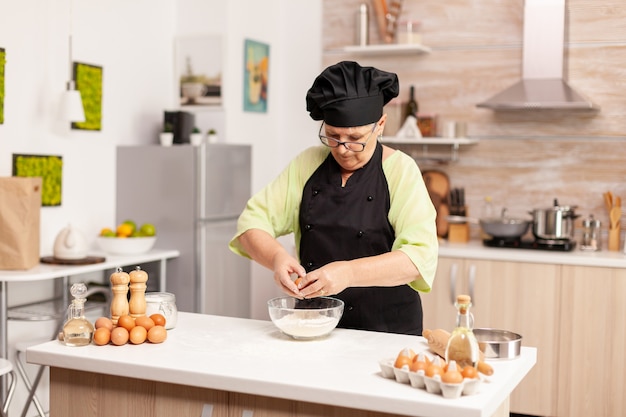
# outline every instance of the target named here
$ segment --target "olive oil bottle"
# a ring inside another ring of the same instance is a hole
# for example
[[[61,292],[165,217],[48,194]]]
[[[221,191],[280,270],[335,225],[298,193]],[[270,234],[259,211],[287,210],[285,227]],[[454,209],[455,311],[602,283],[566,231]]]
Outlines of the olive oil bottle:
[[[63,341],[66,346],[82,346],[89,345],[93,339],[94,327],[85,317],[85,310],[84,306],[86,299],[87,286],[83,283],[76,283],[72,285],[70,292],[74,298],[67,311],[67,320],[63,327]]]
[[[455,305],[457,311],[456,326],[449,338],[445,353],[446,362],[453,360],[462,368],[469,365],[470,366],[476,367],[479,360],[479,348],[477,340],[473,332],[473,317],[469,310],[471,306],[471,297],[468,295],[458,295]]]

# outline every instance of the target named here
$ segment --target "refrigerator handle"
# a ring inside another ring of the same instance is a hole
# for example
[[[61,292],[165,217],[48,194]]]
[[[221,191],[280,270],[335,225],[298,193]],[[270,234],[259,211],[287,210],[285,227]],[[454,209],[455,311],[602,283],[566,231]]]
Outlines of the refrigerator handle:
[[[197,180],[196,184],[197,188],[196,193],[197,198],[196,207],[197,211],[196,232],[195,261],[197,274],[194,278],[196,291],[196,304],[198,312],[204,312],[206,307],[204,304],[207,284],[205,279],[207,268],[205,256],[207,245],[206,227],[201,219],[206,218],[207,178],[207,169],[206,146],[203,144],[196,148],[197,168]]]

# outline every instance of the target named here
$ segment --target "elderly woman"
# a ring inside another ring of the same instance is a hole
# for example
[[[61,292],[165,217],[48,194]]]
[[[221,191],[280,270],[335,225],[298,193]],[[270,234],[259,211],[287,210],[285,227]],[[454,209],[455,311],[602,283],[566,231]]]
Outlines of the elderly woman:
[[[308,298],[331,295],[344,301],[346,306],[338,327],[419,335],[422,331],[422,308],[418,291],[427,292],[431,289],[437,264],[438,245],[435,223],[436,214],[417,165],[408,155],[380,143],[387,117],[382,107],[399,94],[398,78],[395,74],[368,67],[361,67],[357,62],[341,62],[325,69],[315,80],[306,97],[307,109],[314,120],[321,120],[319,136],[322,145],[307,149],[295,158],[277,178],[250,199],[238,222],[238,232],[229,245],[234,252],[252,259],[273,271],[276,284],[287,294],[299,298]],[[275,239],[290,233],[295,235],[297,259]]]

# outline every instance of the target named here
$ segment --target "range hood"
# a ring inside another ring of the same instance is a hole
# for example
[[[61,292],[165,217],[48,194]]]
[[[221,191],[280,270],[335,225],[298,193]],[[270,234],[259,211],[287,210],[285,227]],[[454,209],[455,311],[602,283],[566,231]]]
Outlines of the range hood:
[[[570,87],[563,78],[564,33],[565,15],[565,0],[525,0],[524,13],[523,46],[523,78],[512,86],[497,94],[484,102],[477,104],[477,107],[499,110],[551,109],[558,110],[598,110],[599,106],[590,101]]]

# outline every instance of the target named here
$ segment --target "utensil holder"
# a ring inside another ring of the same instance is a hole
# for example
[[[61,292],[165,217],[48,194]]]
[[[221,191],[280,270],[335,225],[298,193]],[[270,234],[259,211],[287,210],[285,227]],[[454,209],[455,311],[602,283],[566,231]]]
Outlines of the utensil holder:
[[[608,242],[608,250],[611,251],[620,251],[620,227],[615,227],[617,228],[613,228],[609,229]]]
[[[448,241],[452,243],[465,243],[469,242],[470,238],[470,232],[468,223],[450,223],[448,231]]]

